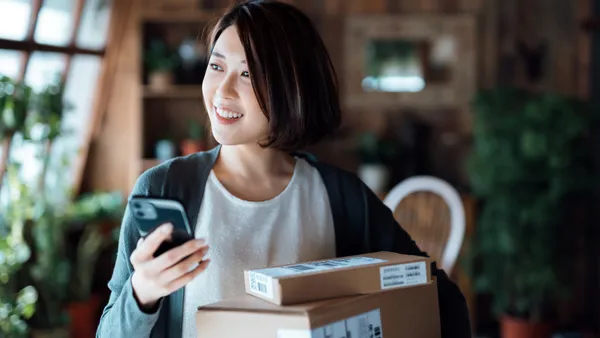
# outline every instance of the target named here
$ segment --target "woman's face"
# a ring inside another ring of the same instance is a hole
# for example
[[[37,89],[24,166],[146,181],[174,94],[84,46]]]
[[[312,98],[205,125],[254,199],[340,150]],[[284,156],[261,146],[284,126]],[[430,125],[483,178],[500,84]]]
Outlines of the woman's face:
[[[251,82],[243,46],[238,36],[236,26],[231,26],[224,30],[216,42],[213,51],[210,56],[209,63],[202,87],[204,101],[210,120],[213,134],[217,142],[223,145],[231,145],[254,144],[265,139],[268,133],[268,121],[260,108]]]

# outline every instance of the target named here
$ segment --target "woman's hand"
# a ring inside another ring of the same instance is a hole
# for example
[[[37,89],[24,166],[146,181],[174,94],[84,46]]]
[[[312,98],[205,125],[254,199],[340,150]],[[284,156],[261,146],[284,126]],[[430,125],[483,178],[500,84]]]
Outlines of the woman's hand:
[[[130,257],[134,270],[131,280],[134,294],[141,308],[147,311],[153,309],[161,298],[167,296],[187,284],[207,268],[209,260],[203,260],[208,248],[203,239],[191,240],[156,257],[152,256],[162,242],[170,239],[173,228],[171,224],[164,224],[144,239],[140,239]]]

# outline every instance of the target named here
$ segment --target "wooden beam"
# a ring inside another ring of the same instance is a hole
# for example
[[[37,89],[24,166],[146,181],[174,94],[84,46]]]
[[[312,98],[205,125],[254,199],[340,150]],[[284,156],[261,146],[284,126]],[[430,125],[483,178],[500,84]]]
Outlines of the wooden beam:
[[[105,112],[107,110],[114,79],[122,46],[125,36],[125,31],[130,20],[135,13],[134,9],[142,8],[138,0],[132,0],[128,1],[114,1],[112,4],[109,31],[105,48],[106,52],[102,63],[102,67],[99,76],[93,104],[87,128],[81,148],[75,161],[75,168],[73,186],[72,186],[74,194],[78,194],[80,190],[91,144],[100,131]]]
[[[7,135],[6,134],[3,140],[1,140],[0,147],[0,187],[2,187],[4,176],[7,170],[11,148],[12,138],[13,140],[13,134],[11,133]]]
[[[43,4],[43,0],[33,0],[31,7],[30,17],[29,21],[28,28],[24,42],[27,43],[34,41],[34,35],[38,20],[39,14]],[[32,52],[32,50],[26,50],[22,53],[20,63],[19,73],[16,80],[20,81],[24,78],[25,74]],[[6,48],[9,49],[14,49],[12,48]]]
[[[53,52],[65,54],[74,54],[95,55],[100,56],[104,55],[105,51],[103,50],[95,50],[89,49],[79,48],[75,46],[68,46],[64,47],[45,44],[41,44],[34,41],[17,41],[5,39],[0,39],[0,49],[7,49],[28,52],[38,51],[47,52]]]
[[[72,29],[70,33],[70,39],[68,45],[71,46],[75,46],[76,42],[77,36],[81,22],[82,15],[84,7],[86,0],[77,0],[75,6],[73,13],[73,22]],[[66,81],[71,68],[72,60],[74,56],[73,54],[67,54],[65,57],[65,61],[64,70],[62,74],[62,79],[63,83]]]

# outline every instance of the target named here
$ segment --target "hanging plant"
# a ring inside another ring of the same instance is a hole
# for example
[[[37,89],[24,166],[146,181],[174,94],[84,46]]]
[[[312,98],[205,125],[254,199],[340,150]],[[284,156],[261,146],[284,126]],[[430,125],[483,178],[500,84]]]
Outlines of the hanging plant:
[[[27,322],[34,314],[38,297],[37,291],[33,286],[21,283],[19,277],[24,266],[31,256],[31,249],[25,239],[24,228],[27,221],[31,216],[33,206],[31,192],[26,184],[20,181],[18,174],[18,167],[14,164],[8,167],[7,177],[11,191],[6,205],[2,207],[4,212],[0,214],[0,259],[0,297],[0,337],[27,337],[28,329]]]
[[[9,77],[2,77],[0,80],[0,139],[3,139],[13,134],[24,130],[29,108],[33,93],[32,88],[22,83],[14,83]]]
[[[37,94],[34,101],[31,114],[29,121],[29,127],[27,131],[27,138],[38,141],[52,141],[58,137],[61,133],[61,125],[64,114],[73,107],[64,100],[64,83],[58,80],[48,85]]]

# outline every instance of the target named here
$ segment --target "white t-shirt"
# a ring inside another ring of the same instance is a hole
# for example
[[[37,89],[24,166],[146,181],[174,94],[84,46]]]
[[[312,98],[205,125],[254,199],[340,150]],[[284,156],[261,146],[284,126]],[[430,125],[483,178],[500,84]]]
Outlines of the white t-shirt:
[[[253,269],[335,257],[335,237],[331,209],[327,192],[319,172],[303,159],[297,158],[292,178],[284,191],[272,199],[259,202],[252,202],[239,199],[227,191],[212,171],[208,178],[195,232],[195,238],[205,238],[210,248],[207,257],[212,261],[207,269],[186,286],[184,303],[183,338],[196,337],[195,315],[198,307],[230,297],[245,294],[243,269]]]

